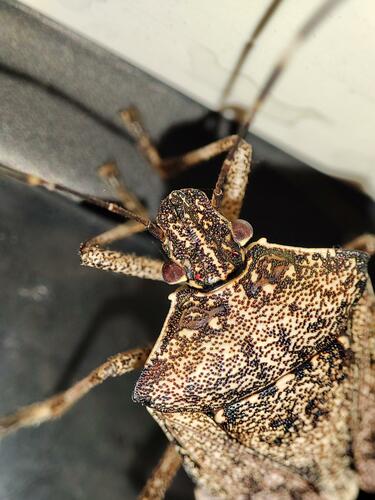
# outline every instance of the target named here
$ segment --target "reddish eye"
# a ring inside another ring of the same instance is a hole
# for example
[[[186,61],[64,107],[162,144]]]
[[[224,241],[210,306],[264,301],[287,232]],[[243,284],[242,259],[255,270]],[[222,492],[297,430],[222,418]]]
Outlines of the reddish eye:
[[[238,219],[232,223],[232,231],[234,240],[242,246],[246,244],[249,239],[253,236],[253,228],[250,223],[244,220],[240,219]]]
[[[201,281],[202,279],[202,275],[198,273],[196,273],[194,277],[196,279],[194,280]]]
[[[183,268],[177,264],[171,261],[168,261],[163,263],[162,270],[162,274],[164,281],[170,284],[174,284],[184,280],[186,279],[185,272]]]

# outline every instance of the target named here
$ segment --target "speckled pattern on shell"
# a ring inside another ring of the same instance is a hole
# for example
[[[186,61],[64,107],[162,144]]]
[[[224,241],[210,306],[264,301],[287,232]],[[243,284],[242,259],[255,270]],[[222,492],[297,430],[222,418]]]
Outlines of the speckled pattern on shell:
[[[224,281],[232,271],[242,265],[243,253],[240,246],[234,241],[230,224],[226,218],[213,208],[207,196],[200,190],[188,188],[171,192],[161,203],[156,221],[165,234],[166,240],[163,245],[165,252],[169,256],[184,269],[189,282],[198,286],[211,285],[219,281]]]
[[[359,483],[350,465],[350,450],[353,433],[359,431],[354,409],[358,407],[356,389],[362,376],[360,359],[369,346],[359,343],[357,337],[368,333],[371,327],[368,297],[362,298],[368,282],[366,267],[368,256],[362,252],[337,249],[304,249],[271,244],[262,239],[246,248],[246,267],[240,275],[217,288],[206,292],[183,286],[170,295],[172,305],[161,334],[150,355],[135,389],[135,399],[147,405],[170,439],[176,443],[184,459],[185,467],[199,485],[212,496],[219,498],[296,498],[355,499]]]

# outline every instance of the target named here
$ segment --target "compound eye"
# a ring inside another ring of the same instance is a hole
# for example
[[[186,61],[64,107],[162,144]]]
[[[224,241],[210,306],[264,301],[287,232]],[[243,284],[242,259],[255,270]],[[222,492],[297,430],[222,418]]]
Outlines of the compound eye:
[[[171,261],[165,261],[162,267],[162,275],[165,282],[169,284],[175,284],[181,282],[186,281],[186,275],[184,269],[179,265]]]
[[[242,246],[244,246],[250,239],[253,235],[253,228],[250,223],[242,219],[238,219],[232,223],[232,232],[234,240]]]

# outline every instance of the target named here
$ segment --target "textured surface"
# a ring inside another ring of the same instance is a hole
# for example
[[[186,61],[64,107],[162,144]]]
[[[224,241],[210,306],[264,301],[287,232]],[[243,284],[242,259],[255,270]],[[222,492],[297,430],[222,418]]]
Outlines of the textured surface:
[[[217,409],[222,405],[264,388],[269,384],[296,368],[346,331],[351,309],[361,296],[366,282],[366,254],[322,249],[318,251],[278,247],[261,241],[250,249],[247,256],[245,271],[238,277],[210,292],[201,292],[186,286],[169,296],[172,302],[171,310],[163,332],[138,382],[136,394],[153,407],[169,411]]]
[[[293,498],[299,487],[289,487],[290,476],[296,471],[326,499],[355,499],[358,487],[350,468],[350,458],[347,454],[351,443],[356,403],[355,394],[361,380],[368,377],[368,366],[361,367],[358,375],[356,369],[365,355],[370,359],[369,346],[361,344],[362,339],[374,335],[374,319],[358,319],[353,336],[349,330],[353,313],[365,290],[368,277],[366,272],[367,256],[359,252],[323,249],[308,250],[269,244],[261,240],[247,248],[247,267],[239,277],[210,292],[204,293],[185,286],[170,296],[172,303],[168,319],[137,383],[135,394],[137,399],[156,411],[157,418],[180,447],[193,477],[212,494],[223,498],[247,498],[253,494],[273,494]],[[268,476],[276,468],[274,464],[259,478],[257,453],[288,469],[279,471],[283,479],[276,486],[268,484]],[[222,441],[221,453],[217,456],[217,439]],[[305,491],[312,493],[313,489],[306,482]]]
[[[62,199],[58,196],[0,179],[0,304],[0,350],[1,414],[49,395],[58,387],[65,387],[117,351],[155,342],[167,312],[171,287],[80,267],[78,251],[81,242],[113,225],[108,219]],[[177,154],[207,143],[226,133],[225,124],[196,104],[105,52],[80,41],[33,18],[28,18],[2,1],[0,5],[2,20],[0,54],[7,67],[14,65],[24,79],[19,79],[16,72],[7,70],[11,91],[1,97],[2,119],[1,161],[34,159],[33,168],[37,169],[43,159],[43,172],[56,176],[78,188],[102,192],[94,171],[113,145],[108,134],[108,151],[74,169],[55,157],[68,150],[87,129],[75,128],[69,119],[61,129],[55,115],[47,123],[40,118],[48,96],[55,103],[63,116],[70,101],[89,100],[95,117],[99,108],[107,114],[107,102],[118,99],[105,117],[114,120],[117,107],[130,102],[138,106],[164,154]],[[136,374],[103,384],[60,421],[34,429],[25,430],[0,443],[0,498],[6,500],[114,499],[135,498],[165,448],[165,438],[144,409],[132,403],[131,394],[137,378]],[[323,176],[253,137],[255,161],[242,216],[253,223],[257,237],[266,236],[269,241],[310,247],[338,245],[365,231],[374,231],[374,204],[352,187]],[[211,195],[218,169],[212,164],[182,175],[167,187],[202,187]],[[160,192],[150,170],[142,170],[141,182],[136,187],[152,208],[156,206]],[[159,256],[159,247],[144,235],[130,239],[121,249]],[[181,474],[169,494],[172,499],[191,499],[191,483]],[[125,135],[121,140],[126,156],[118,158],[124,168],[142,164]],[[43,99],[35,110],[33,87],[24,74],[37,72],[43,85],[37,84]],[[67,99],[50,93],[49,80],[56,86],[67,84]],[[23,123],[32,109],[34,118],[29,128],[22,129]],[[40,125],[45,143],[33,135]],[[92,52],[96,53],[91,66],[84,63]],[[55,135],[54,141],[47,141],[49,134]],[[20,101],[22,94],[29,98]],[[100,138],[92,136],[93,143]]]

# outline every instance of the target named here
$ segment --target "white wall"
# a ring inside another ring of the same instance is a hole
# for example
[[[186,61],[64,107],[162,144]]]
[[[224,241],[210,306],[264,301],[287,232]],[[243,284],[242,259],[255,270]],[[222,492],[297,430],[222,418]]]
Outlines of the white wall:
[[[283,149],[329,173],[357,181],[370,193],[375,195],[375,0],[345,0],[318,28],[306,44],[301,48],[254,124],[253,131]],[[270,2],[263,0],[22,0],[28,5],[83,34],[212,108],[217,107],[221,93],[237,57],[253,28]],[[229,101],[238,104],[248,104],[267,75],[277,56],[309,14],[320,4],[323,0],[284,0],[262,35],[246,63],[245,68]]]

